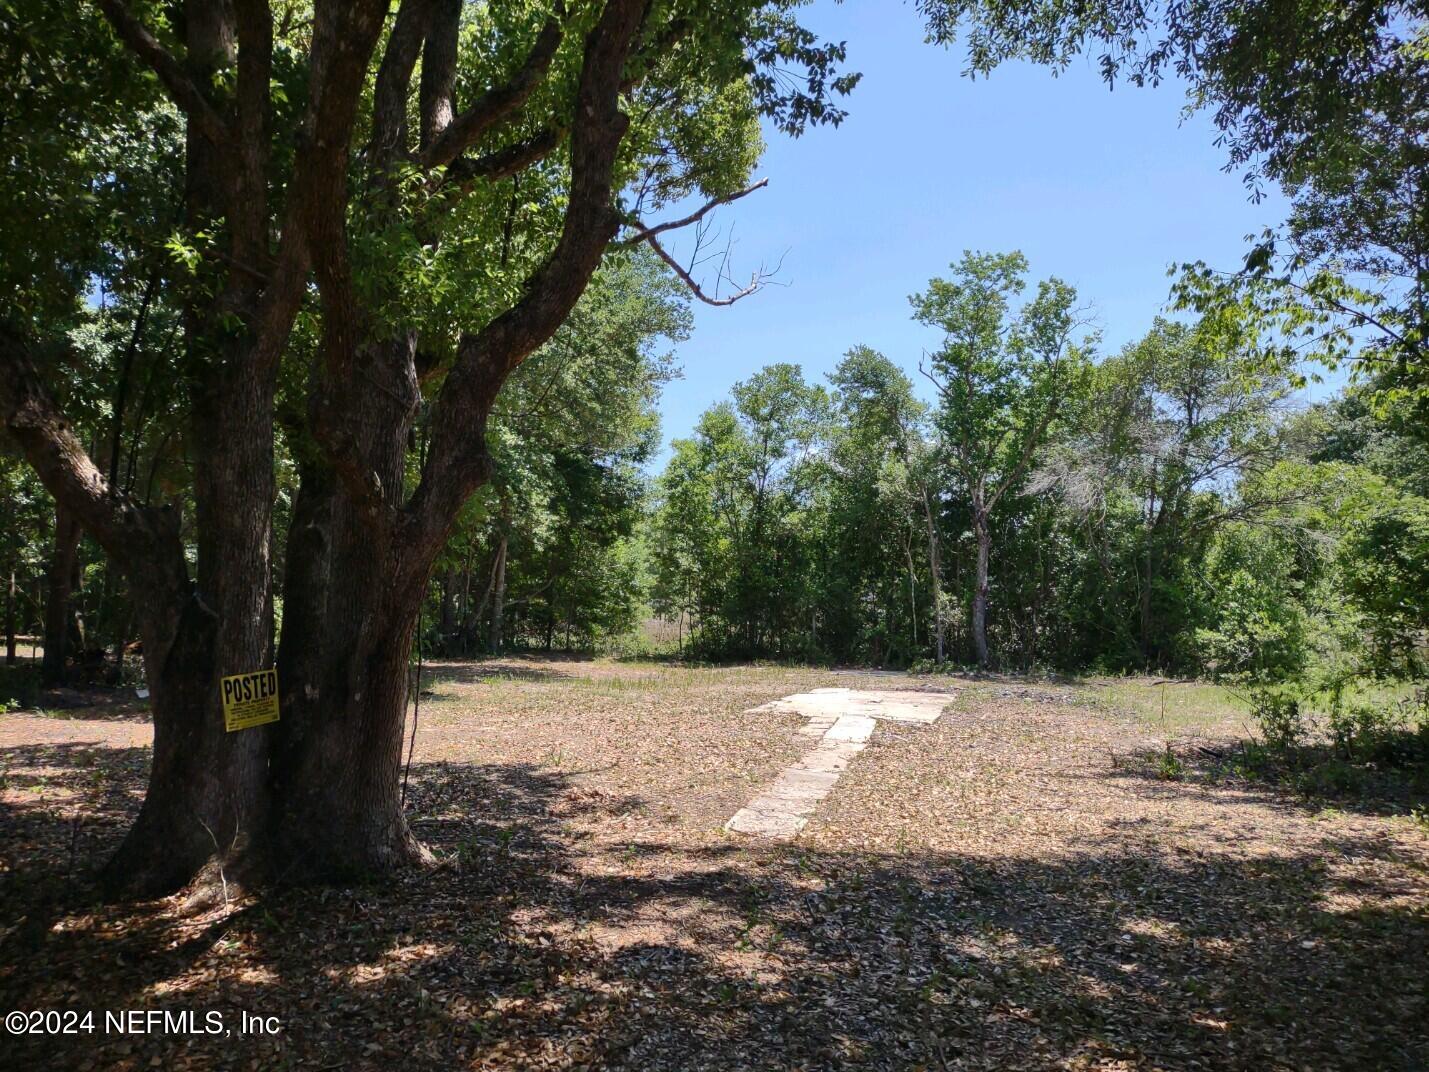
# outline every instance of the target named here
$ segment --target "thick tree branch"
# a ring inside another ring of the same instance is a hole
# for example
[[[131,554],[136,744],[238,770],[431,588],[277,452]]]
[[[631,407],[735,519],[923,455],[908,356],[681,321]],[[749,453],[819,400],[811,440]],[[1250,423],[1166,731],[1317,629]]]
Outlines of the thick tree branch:
[[[252,326],[257,339],[253,360],[258,369],[270,371],[281,357],[291,325],[302,304],[309,268],[316,268],[320,282],[348,281],[346,293],[350,299],[345,221],[349,148],[362,83],[388,6],[381,0],[317,3],[313,24],[312,71],[307,108],[300,135],[276,263],[260,300]],[[335,317],[324,315],[325,332]]]
[[[629,119],[619,110],[624,68],[646,9],[645,0],[609,0],[595,28],[587,35],[574,113],[582,118],[571,132],[571,173],[570,194],[561,236],[551,255],[530,278],[519,301],[477,333],[462,336],[457,357],[434,407],[429,454],[418,486],[408,504],[405,541],[413,568],[425,571],[461,505],[490,470],[484,435],[485,419],[505,379],[530,354],[554,334],[579,299],[618,228],[619,216],[614,203],[613,170]]]
[[[211,143],[217,147],[225,147],[232,136],[230,128],[179,62],[129,10],[123,0],[95,0],[96,4],[114,29],[117,35],[136,55],[153,69],[172,99]]]
[[[273,28],[271,12],[266,0],[237,0],[234,7],[238,43],[236,101],[237,131],[237,168],[233,218],[233,247],[235,260],[241,264],[262,262],[268,257],[269,214],[266,172],[269,159],[269,98],[272,68]]]
[[[12,329],[0,325],[0,423],[11,433],[46,488],[132,577],[137,567],[149,570],[182,568],[183,559],[175,524],[167,530],[152,513],[113,488],[97,468],[50,395],[25,339]]]
[[[510,177],[550,155],[563,141],[569,133],[569,126],[563,123],[553,123],[519,141],[476,158],[456,157],[434,182],[433,187],[454,182],[464,194],[478,180],[494,181]],[[628,63],[620,84],[620,92],[627,93],[637,86],[654,63],[683,39],[689,30],[689,20],[675,19],[667,26],[665,31],[640,50],[640,54]],[[424,57],[424,80],[428,60]]]
[[[353,285],[346,222],[349,147],[362,83],[388,7],[386,0],[339,3],[335,1],[317,5],[314,23],[313,64],[315,74],[304,141],[295,171],[289,218],[298,231],[301,257],[311,262],[322,300],[321,381],[315,386],[313,431],[339,475],[358,501],[367,502],[373,490],[370,470],[355,447],[356,439],[346,425],[352,408],[345,401],[346,392],[354,390],[354,367],[365,324]]]
[[[402,0],[378,70],[374,86],[372,132],[368,148],[369,166],[374,172],[383,172],[404,151],[407,126],[407,103],[412,75],[432,21],[433,0]]]
[[[513,176],[550,155],[562,142],[567,132],[565,128],[547,128],[527,138],[477,158],[459,158],[443,173],[446,182],[455,181],[464,193],[477,180],[493,181]]]
[[[419,89],[420,151],[427,151],[433,143],[450,125],[455,113],[455,85],[457,69],[457,52],[462,6],[462,0],[432,0],[434,7],[422,57],[422,69]]]
[[[564,5],[557,4],[556,11],[545,23],[524,63],[509,81],[486,92],[468,108],[455,116],[420,154],[420,162],[424,167],[433,168],[448,165],[482,135],[522,106],[541,83],[559,47],[563,34],[560,18]]]

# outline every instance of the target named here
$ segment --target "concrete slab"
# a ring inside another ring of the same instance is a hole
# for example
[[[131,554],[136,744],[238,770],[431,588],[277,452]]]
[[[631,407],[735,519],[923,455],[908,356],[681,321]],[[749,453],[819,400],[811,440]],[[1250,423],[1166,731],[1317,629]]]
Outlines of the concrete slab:
[[[820,802],[826,797],[854,756],[866,746],[880,720],[925,724],[935,721],[954,694],[898,690],[854,690],[846,688],[822,688],[776,700],[752,710],[774,713],[797,713],[810,721],[797,732],[818,738],[818,743],[802,760],[781,772],[774,784],[740,810],[726,823],[726,830],[781,840],[792,839],[804,826]]]

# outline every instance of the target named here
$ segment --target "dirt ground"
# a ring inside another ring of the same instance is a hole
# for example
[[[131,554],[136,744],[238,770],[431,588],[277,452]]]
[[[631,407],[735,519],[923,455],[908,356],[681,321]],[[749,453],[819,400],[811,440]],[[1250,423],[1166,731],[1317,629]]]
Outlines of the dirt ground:
[[[921,678],[766,667],[685,668],[652,663],[513,659],[429,668],[408,801],[416,830],[441,859],[434,870],[356,889],[273,889],[194,917],[173,900],[123,907],[98,905],[85,876],[122,833],[142,794],[151,730],[135,708],[0,715],[0,1002],[5,1010],[94,1010],[94,1029],[63,1036],[0,1036],[0,1066],[17,1068],[472,1069],[1429,1069],[1429,834],[1412,817],[1314,805],[1218,773],[1212,761],[1247,731],[1233,713],[1181,703],[1173,721],[1126,708],[1086,684]],[[950,689],[952,703],[934,725],[882,724],[795,841],[771,844],[723,832],[723,822],[811,747],[800,718],[747,709],[811,687]],[[199,1030],[106,1031],[104,1010],[193,1010]],[[276,1017],[277,1033],[244,1032],[242,1015]],[[1165,780],[1168,742],[1180,776]]]

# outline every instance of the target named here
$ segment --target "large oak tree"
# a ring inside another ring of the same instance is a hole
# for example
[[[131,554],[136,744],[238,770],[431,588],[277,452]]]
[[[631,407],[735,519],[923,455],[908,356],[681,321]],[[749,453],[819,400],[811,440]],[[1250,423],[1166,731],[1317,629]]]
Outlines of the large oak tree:
[[[820,43],[789,16],[790,2],[639,0],[472,5],[450,0],[266,3],[259,0],[102,1],[76,12],[72,52],[43,58],[68,63],[75,90],[65,101],[84,127],[87,87],[97,103],[114,99],[113,85],[151,85],[184,116],[182,225],[173,235],[164,291],[183,308],[182,385],[191,427],[193,516],[139,501],[106,478],[55,401],[48,321],[7,302],[0,351],[0,417],[48,489],[122,569],[135,599],[154,711],[155,739],[150,786],[138,819],[105,872],[114,889],[155,894],[181,887],[208,866],[261,865],[283,878],[335,877],[388,869],[423,857],[399,806],[399,762],[410,648],[424,586],[462,505],[491,475],[485,424],[509,375],[558,330],[610,248],[647,242],[707,299],[721,302],[661,245],[668,228],[642,216],[691,196],[711,205],[742,195],[758,153],[760,115],[789,134],[842,116],[829,100],[853,87],[837,70],[843,46]],[[270,727],[225,733],[217,680],[277,663],[283,716]],[[301,470],[289,531],[274,533],[274,446],[280,413]],[[71,300],[82,300],[89,248],[72,257]],[[91,31],[108,24],[102,50]]]

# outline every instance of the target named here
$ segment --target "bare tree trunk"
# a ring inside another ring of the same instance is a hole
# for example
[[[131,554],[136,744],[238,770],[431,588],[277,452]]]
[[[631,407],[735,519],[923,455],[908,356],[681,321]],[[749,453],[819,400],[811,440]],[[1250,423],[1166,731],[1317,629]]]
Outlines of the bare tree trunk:
[[[217,683],[221,677],[272,667],[271,513],[274,496],[271,381],[238,377],[195,401],[195,502],[197,507],[198,569],[188,595],[171,596],[181,609],[170,647],[152,619],[165,611],[151,606],[145,577],[129,577],[140,618],[155,729],[150,785],[139,816],[105,871],[105,881],[113,891],[143,895],[168,892],[190,881],[210,859],[231,870],[262,837],[268,816],[268,748],[271,726],[227,732]],[[168,591],[187,586],[181,552]],[[242,351],[227,355],[233,367],[241,367]]]
[[[989,665],[989,655],[986,631],[989,587],[988,582],[988,572],[990,549],[990,535],[987,512],[979,504],[974,505],[974,525],[977,549],[974,588],[970,625],[978,667],[984,669]]]
[[[941,551],[932,501],[925,487],[922,494],[927,536],[927,551],[930,574],[934,616],[935,642],[935,656],[937,665],[942,666],[945,660],[945,611],[941,579]]]
[[[474,655],[478,645],[481,628],[494,589],[499,556],[493,558],[492,568],[480,600],[474,609],[469,609],[466,623],[464,627],[463,645],[465,654]]]
[[[276,768],[278,796],[273,833],[276,878],[293,881],[352,878],[384,872],[424,858],[424,853],[408,827],[400,802],[400,767],[408,691],[408,657],[414,637],[422,590],[401,591],[374,573],[368,573],[362,591],[339,593],[333,585],[327,599],[355,617],[320,640],[322,678],[317,681],[289,680],[287,695],[303,694],[303,714],[286,698]],[[344,637],[353,645],[345,652],[340,645]]]
[[[52,686],[64,682],[71,625],[70,606],[77,552],[81,534],[77,519],[62,506],[57,506],[55,514],[55,530],[48,572],[41,679],[45,685]]]
[[[504,624],[508,543],[508,536],[503,532],[498,547],[494,574],[492,608],[492,613],[488,641],[489,653],[498,654],[502,651],[504,640]]]
[[[150,307],[158,289],[160,277],[156,270],[151,270],[142,293],[140,304],[128,342],[122,355],[120,373],[113,405],[109,451],[109,485],[117,488],[126,409],[134,360],[143,336]]]
[[[181,548],[154,596],[146,576],[128,577],[139,614],[154,721],[153,757],[148,791],[136,822],[106,867],[103,878],[112,892],[146,895],[170,892],[192,880],[210,861],[229,874],[264,831],[268,820],[268,726],[226,732],[218,684],[221,677],[272,667],[271,515],[276,492],[273,465],[273,409],[276,369],[255,374],[254,336],[232,331],[231,316],[253,321],[259,283],[240,275],[218,298],[188,306],[183,317],[187,366],[197,373],[190,382],[198,568],[190,589]],[[190,123],[186,134],[185,223],[193,229],[252,226],[233,217],[227,197],[234,162]],[[183,6],[188,65],[202,85],[233,64],[238,46],[232,7],[191,1]],[[170,534],[177,550],[177,520]]]
[[[1151,473],[1151,484],[1148,490],[1143,521],[1143,536],[1145,540],[1144,574],[1139,595],[1139,621],[1140,645],[1144,668],[1149,671],[1152,663],[1153,650],[1152,639],[1153,612],[1152,595],[1156,570],[1155,553],[1156,538],[1160,525],[1160,516],[1164,515],[1164,508],[1158,513],[1156,506],[1156,484],[1158,465],[1153,461]]]
[[[16,574],[12,564],[9,574],[7,590],[5,620],[6,665],[13,665],[17,662],[16,639],[16,617],[17,589]]]
[[[112,668],[109,679],[112,685],[122,685],[125,662],[125,654],[126,644],[133,625],[133,614],[131,609],[122,620],[116,630],[111,652]]]
[[[456,620],[457,612],[456,599],[457,573],[454,568],[448,568],[444,573],[441,580],[441,596],[439,620],[439,630],[442,641],[442,650],[444,654],[448,653],[448,646],[456,632]]]
[[[1139,597],[1139,622],[1140,644],[1144,668],[1149,672],[1155,660],[1155,648],[1152,635],[1154,622],[1153,609],[1153,592],[1156,570],[1154,553],[1151,544],[1151,537],[1148,533],[1148,545],[1145,556],[1144,569],[1144,577]]]
[[[912,651],[916,653],[918,646],[918,631],[915,569],[912,551],[912,545],[911,532],[905,532],[904,548],[907,561],[909,586],[912,638]]]
[[[285,618],[278,660],[282,706],[274,758],[275,807],[272,831],[276,876],[292,880],[347,878],[386,871],[424,856],[407,826],[400,798],[401,747],[408,695],[408,661],[434,553],[414,565],[404,554],[400,538],[371,517],[371,504],[355,500],[330,469],[316,464],[305,470],[290,537],[285,585]],[[372,375],[408,369],[410,375],[393,377],[386,392],[371,392],[345,399],[356,408],[347,427],[356,452],[375,476],[388,506],[401,503],[407,434],[417,411],[419,395],[410,357],[416,340],[409,336],[370,345]]]

